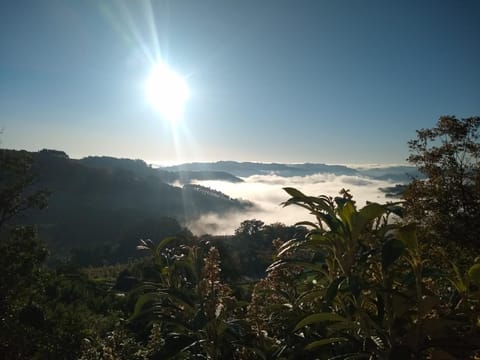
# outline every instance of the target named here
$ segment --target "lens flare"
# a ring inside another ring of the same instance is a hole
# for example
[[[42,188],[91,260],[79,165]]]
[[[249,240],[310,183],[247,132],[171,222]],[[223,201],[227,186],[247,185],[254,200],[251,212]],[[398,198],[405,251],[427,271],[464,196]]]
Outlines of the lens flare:
[[[175,122],[181,118],[183,114],[185,105],[190,95],[188,86],[185,80],[178,74],[170,68],[163,62],[158,62],[152,69],[147,79],[145,89],[147,102],[166,119],[171,122]]]

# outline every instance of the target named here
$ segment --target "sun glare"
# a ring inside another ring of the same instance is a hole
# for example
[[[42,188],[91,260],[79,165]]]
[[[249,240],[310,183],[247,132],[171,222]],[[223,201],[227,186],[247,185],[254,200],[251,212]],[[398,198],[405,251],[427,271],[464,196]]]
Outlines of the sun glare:
[[[178,74],[162,62],[158,62],[152,69],[147,80],[145,89],[146,93],[146,97],[149,104],[165,118],[171,122],[175,122],[180,119],[183,113],[185,104],[189,97],[189,90],[186,81]]]

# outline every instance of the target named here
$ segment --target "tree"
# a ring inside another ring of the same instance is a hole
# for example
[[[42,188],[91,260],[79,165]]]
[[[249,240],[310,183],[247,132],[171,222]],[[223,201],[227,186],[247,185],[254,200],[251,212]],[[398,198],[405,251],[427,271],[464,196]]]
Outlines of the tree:
[[[34,208],[42,208],[46,206],[46,193],[42,191],[28,191],[34,179],[30,172],[31,159],[26,152],[17,152],[0,149],[0,250],[3,256],[0,261],[0,314],[5,314],[12,302],[25,287],[24,281],[33,281],[33,274],[38,266],[45,258],[46,252],[42,243],[38,241],[35,229],[31,226],[19,224],[19,218],[24,212]]]
[[[30,224],[29,214],[33,211],[46,206],[48,193],[35,188],[35,177],[31,171],[33,160],[30,154],[25,151],[17,151],[0,149],[0,349],[1,359],[78,359],[82,345],[87,337],[95,340],[106,328],[113,329],[115,323],[120,323],[123,300],[108,290],[109,286],[88,279],[85,275],[67,266],[58,267],[54,269],[46,267],[44,263],[47,255],[46,247],[37,234],[36,227]],[[128,343],[122,342],[122,350],[125,354],[132,348]],[[113,331],[118,333],[119,324]],[[121,358],[133,359],[132,355]]]
[[[414,179],[405,192],[406,207],[410,217],[419,223],[429,234],[441,240],[452,240],[459,243],[480,245],[480,117],[472,117],[458,120],[455,116],[442,116],[434,128],[417,130],[417,138],[409,141],[410,154],[408,161],[419,168],[426,178],[422,179]]]
[[[17,152],[0,149],[0,251],[1,255],[0,262],[0,351],[5,358],[24,358],[29,351],[26,343],[29,335],[25,329],[32,324],[36,326],[43,322],[43,314],[32,303],[31,286],[40,279],[40,267],[46,256],[46,249],[38,239],[34,227],[25,225],[20,223],[20,216],[25,212],[33,208],[43,208],[46,204],[46,192],[28,191],[34,179],[30,172],[31,159],[26,152]]]
[[[32,161],[32,157],[25,151],[16,151],[0,149],[0,232],[6,224],[14,219],[17,219],[21,213],[33,208],[43,209],[47,204],[48,191],[30,191],[36,177],[31,173]]]
[[[238,235],[256,236],[258,234],[263,230],[265,225],[263,221],[253,219],[249,220],[246,220],[241,223],[239,228],[235,230],[235,234]]]

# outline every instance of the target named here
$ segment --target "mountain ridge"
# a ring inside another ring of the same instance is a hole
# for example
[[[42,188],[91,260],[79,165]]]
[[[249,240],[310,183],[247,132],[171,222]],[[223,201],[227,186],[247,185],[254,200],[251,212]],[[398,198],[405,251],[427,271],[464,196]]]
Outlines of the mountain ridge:
[[[308,176],[321,173],[328,173],[336,175],[359,176],[363,176],[379,180],[388,180],[405,183],[409,182],[413,178],[422,176],[418,169],[412,166],[402,165],[383,166],[363,168],[355,168],[344,165],[338,165],[319,163],[304,163],[294,164],[272,163],[242,162],[232,161],[219,161],[215,162],[194,162],[162,167],[160,169],[168,171],[223,171],[237,177],[248,177],[254,175],[275,175],[287,177],[300,176]]]

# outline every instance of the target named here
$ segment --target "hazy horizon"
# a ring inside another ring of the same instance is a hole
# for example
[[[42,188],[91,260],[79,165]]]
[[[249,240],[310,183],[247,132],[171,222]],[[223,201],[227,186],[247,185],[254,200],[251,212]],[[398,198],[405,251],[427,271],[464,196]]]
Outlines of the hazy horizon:
[[[343,163],[325,162],[320,160],[316,161],[283,162],[264,160],[266,161],[256,160],[243,160],[233,159],[203,160],[188,161],[174,160],[166,160],[162,161],[131,157],[125,157],[106,154],[93,154],[73,155],[66,152],[62,149],[41,147],[36,149],[28,148],[10,148],[13,150],[23,150],[31,152],[38,152],[44,150],[64,151],[68,156],[70,158],[79,160],[88,157],[108,157],[122,159],[141,160],[150,165],[157,168],[174,166],[192,163],[208,163],[229,162],[229,161],[241,163],[275,164],[296,165],[311,163],[312,164],[338,165],[345,166],[355,169],[365,169],[378,167],[411,166],[407,161],[400,163],[372,163]],[[0,141],[0,147],[2,144]]]
[[[332,162],[322,161],[321,159],[310,161],[282,161],[250,159],[223,158],[213,159],[207,159],[187,160],[189,159],[156,160],[141,158],[126,155],[126,156],[110,154],[108,153],[96,153],[72,154],[60,148],[49,148],[44,146],[36,147],[31,147],[27,146],[23,147],[5,147],[0,140],[0,146],[14,150],[23,150],[31,152],[38,152],[44,150],[64,151],[71,159],[80,159],[88,157],[109,157],[121,159],[142,160],[155,167],[167,167],[191,163],[211,163],[232,161],[235,162],[272,164],[291,164],[289,165],[312,163],[312,164],[341,165],[356,168],[384,167],[391,166],[409,166],[409,164],[406,160],[403,162],[360,162],[355,163],[347,162]],[[6,137],[6,134],[0,134],[0,136]]]

